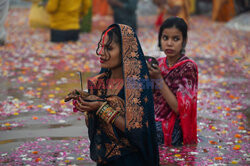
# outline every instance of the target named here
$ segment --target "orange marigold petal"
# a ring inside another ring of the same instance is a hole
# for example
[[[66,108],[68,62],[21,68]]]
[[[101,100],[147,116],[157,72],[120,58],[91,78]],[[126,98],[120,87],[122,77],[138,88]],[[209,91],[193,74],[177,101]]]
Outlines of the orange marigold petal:
[[[218,160],[222,160],[224,158],[220,157],[216,157],[213,159]]]

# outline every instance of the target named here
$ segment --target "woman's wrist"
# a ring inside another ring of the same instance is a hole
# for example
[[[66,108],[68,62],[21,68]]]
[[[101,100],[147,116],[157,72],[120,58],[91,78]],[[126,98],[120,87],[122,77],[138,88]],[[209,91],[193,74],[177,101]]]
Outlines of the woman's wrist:
[[[109,105],[107,102],[104,102],[101,107],[100,107],[96,113],[97,117],[98,116],[107,123],[109,123],[113,124],[114,122],[120,114],[120,112],[115,110],[111,107]]]
[[[99,107],[99,108],[103,106],[104,103],[108,103],[106,102],[99,101],[98,103]]]
[[[99,108],[96,112],[97,116],[98,114],[107,103],[108,102],[98,102],[99,104]]]

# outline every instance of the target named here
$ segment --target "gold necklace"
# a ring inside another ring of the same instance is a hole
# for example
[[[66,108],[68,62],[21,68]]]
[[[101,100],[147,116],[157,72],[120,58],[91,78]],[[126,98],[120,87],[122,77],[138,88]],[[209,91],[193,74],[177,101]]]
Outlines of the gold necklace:
[[[170,64],[167,58],[166,62],[168,67],[170,68],[176,63],[172,63]]]
[[[177,63],[179,59],[183,57],[184,56],[180,56],[175,62],[170,64],[167,57],[166,62],[166,63],[169,68],[170,68],[174,65],[176,64],[176,61]]]
[[[123,86],[123,79],[110,79],[108,82],[107,96],[108,95],[117,95],[120,91]]]

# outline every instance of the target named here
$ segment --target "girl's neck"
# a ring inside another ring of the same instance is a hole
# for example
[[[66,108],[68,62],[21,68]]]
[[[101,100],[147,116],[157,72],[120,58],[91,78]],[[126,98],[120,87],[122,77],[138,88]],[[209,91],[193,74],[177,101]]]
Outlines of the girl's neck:
[[[111,74],[110,79],[123,79],[122,67],[117,67],[119,68],[111,69]]]
[[[175,63],[176,65],[177,61],[184,55],[179,54],[179,55],[172,57],[167,57],[167,60],[170,67],[172,67]]]

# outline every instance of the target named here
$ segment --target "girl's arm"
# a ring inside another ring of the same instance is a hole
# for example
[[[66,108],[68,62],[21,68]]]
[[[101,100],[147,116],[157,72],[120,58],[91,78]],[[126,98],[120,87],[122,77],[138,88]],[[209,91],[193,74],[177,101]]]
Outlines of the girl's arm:
[[[153,66],[156,68],[151,67],[151,65],[147,64],[147,66],[149,70],[149,72],[151,79],[155,79],[157,84],[157,86],[156,88],[160,89],[160,91],[162,95],[167,102],[170,107],[177,115],[179,114],[178,107],[178,103],[177,99],[163,79],[160,71],[159,66]]]
[[[168,86],[163,79],[163,77],[160,82],[160,86],[159,88],[162,95],[167,102],[170,107],[177,115],[179,114],[178,107],[178,102],[176,97],[169,88]]]

